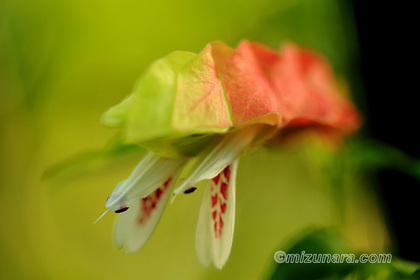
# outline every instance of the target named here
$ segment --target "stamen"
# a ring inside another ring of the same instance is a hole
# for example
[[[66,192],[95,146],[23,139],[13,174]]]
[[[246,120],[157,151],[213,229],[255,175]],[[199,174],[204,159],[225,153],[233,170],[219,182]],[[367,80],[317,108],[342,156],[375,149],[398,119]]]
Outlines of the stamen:
[[[195,191],[197,188],[192,186],[193,187],[191,187],[183,192],[185,193],[183,194],[189,194]]]
[[[126,211],[130,208],[126,206],[123,206],[119,208],[119,209],[113,212],[117,213],[121,213]]]
[[[109,210],[108,208],[104,213],[100,215],[101,216],[97,218],[94,222],[95,225]]]

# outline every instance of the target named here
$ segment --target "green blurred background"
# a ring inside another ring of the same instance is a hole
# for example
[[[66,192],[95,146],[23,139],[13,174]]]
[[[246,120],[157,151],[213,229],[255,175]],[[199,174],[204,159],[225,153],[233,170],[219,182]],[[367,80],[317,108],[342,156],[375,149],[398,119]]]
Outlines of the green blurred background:
[[[238,171],[236,228],[231,256],[223,270],[204,269],[197,260],[194,247],[195,231],[202,191],[178,199],[168,207],[155,233],[141,252],[128,256],[113,247],[111,235],[114,214],[109,214],[93,226],[93,221],[103,212],[105,200],[116,184],[128,175],[142,155],[142,151],[95,156],[87,153],[102,150],[117,131],[101,127],[99,120],[103,112],[129,94],[137,78],[150,63],[176,49],[198,52],[210,41],[221,40],[234,47],[244,38],[256,40],[276,48],[288,40],[318,50],[330,60],[340,80],[347,83],[359,106],[364,106],[354,66],[358,51],[352,10],[347,1],[326,0],[322,1],[302,0],[196,1],[190,0],[168,1],[103,1],[1,0],[0,5],[0,202],[1,207],[0,250],[0,279],[259,279],[265,277],[274,264],[273,255],[289,239],[309,227],[337,227],[346,235],[355,250],[380,251],[389,245],[382,216],[363,177],[330,166],[329,154],[313,145],[288,146],[272,151],[262,149],[243,158]],[[47,169],[79,156],[85,159],[70,171],[48,180],[41,179]],[[326,173],[345,179],[337,192]]]

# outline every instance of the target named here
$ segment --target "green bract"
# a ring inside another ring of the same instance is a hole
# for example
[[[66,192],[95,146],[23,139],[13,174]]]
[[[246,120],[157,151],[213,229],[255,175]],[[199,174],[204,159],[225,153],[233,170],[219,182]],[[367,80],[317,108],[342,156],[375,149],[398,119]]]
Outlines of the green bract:
[[[144,75],[139,80],[132,94],[119,104],[107,111],[101,121],[107,126],[124,128],[124,137],[126,141],[133,142],[158,153],[168,156],[193,155],[200,150],[212,139],[212,135],[227,132],[231,126],[229,110],[221,81],[218,79],[214,60],[211,54],[211,45],[198,55],[190,52],[176,51],[154,62]]]
[[[354,132],[360,126],[360,117],[354,107],[342,94],[341,90],[337,86],[328,63],[316,54],[310,51],[288,43],[279,52],[258,43],[243,41],[235,50],[220,42],[209,43],[199,54],[180,51],[176,51],[152,64],[138,82],[133,93],[123,102],[109,110],[103,117],[103,123],[108,126],[124,128],[124,141],[135,143],[156,153],[166,157],[194,156],[206,147],[217,134],[225,134],[247,126],[260,124],[268,126],[274,131],[260,136],[264,141],[270,138],[281,141],[281,135],[290,130],[294,132],[309,128],[315,128],[318,132],[329,131],[340,136]]]

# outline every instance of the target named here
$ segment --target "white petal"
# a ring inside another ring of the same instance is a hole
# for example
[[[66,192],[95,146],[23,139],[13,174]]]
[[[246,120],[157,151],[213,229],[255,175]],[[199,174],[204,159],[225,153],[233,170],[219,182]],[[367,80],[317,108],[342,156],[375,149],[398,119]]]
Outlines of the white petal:
[[[218,175],[225,167],[229,165],[243,153],[251,144],[255,138],[258,130],[254,128],[247,129],[249,130],[244,129],[222,137],[220,141],[215,146],[210,148],[199,157],[196,161],[195,165],[192,169],[192,173],[184,177],[186,178],[174,192],[176,195],[181,193],[198,182],[206,179],[210,179]]]
[[[233,237],[235,218],[235,191],[236,183],[237,159],[231,165],[227,167],[214,178],[210,181],[205,193],[202,204],[199,217],[196,234],[196,249],[199,260],[207,268],[211,260],[217,269],[221,269],[224,265],[228,258],[231,250]]]
[[[172,159],[159,156],[151,152],[149,152],[140,162],[135,168],[129,177],[125,180],[119,183],[108,198],[105,206],[112,211],[114,211],[136,199],[144,197],[148,195],[154,191],[165,182],[165,180],[178,171],[185,161],[185,159]]]
[[[209,214],[211,211],[211,203],[208,202],[210,195],[210,181],[209,186],[206,188],[201,206],[198,222],[196,232],[196,250],[198,258],[201,264],[205,267],[209,267],[212,257],[212,239],[211,218]]]
[[[114,231],[113,229],[114,237],[114,241],[117,248],[120,249],[124,247],[129,232],[131,231],[135,224],[135,221],[140,209],[140,200],[136,200],[129,204],[129,208],[126,212],[119,214],[114,224]]]
[[[120,214],[114,226],[114,240],[117,247],[120,248],[124,247],[128,253],[134,253],[141,249],[153,232],[161,216],[170,196],[173,178],[171,177],[166,182],[152,193],[144,198],[136,200],[129,204],[129,209],[125,212]]]

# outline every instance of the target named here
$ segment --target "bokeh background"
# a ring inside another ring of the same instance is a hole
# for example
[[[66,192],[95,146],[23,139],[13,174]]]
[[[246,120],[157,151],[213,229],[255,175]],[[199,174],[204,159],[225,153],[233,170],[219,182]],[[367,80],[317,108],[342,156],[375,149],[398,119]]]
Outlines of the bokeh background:
[[[259,41],[276,48],[287,40],[315,49],[329,59],[339,80],[348,87],[354,100],[365,116],[365,125],[359,134],[359,140],[373,137],[396,146],[410,154],[419,156],[410,147],[419,142],[405,128],[413,129],[408,120],[416,119],[415,115],[400,116],[415,112],[404,109],[407,101],[399,98],[411,88],[405,83],[399,83],[403,70],[395,56],[408,58],[395,35],[377,41],[371,34],[382,35],[396,25],[387,24],[385,15],[373,24],[377,10],[372,8],[363,13],[365,8],[350,1],[274,0],[194,1],[190,0],[120,1],[1,0],[0,9],[0,279],[260,279],[268,277],[274,266],[273,253],[282,250],[289,240],[309,228],[334,227],[346,238],[354,251],[391,252],[412,260],[418,260],[415,254],[417,232],[413,229],[416,212],[413,189],[419,185],[413,177],[388,169],[383,172],[379,181],[347,159],[352,151],[343,152],[338,158],[314,140],[270,150],[263,148],[244,157],[240,163],[238,178],[236,227],[232,252],[224,270],[204,269],[196,259],[194,246],[195,230],[202,194],[200,190],[178,199],[168,207],[156,231],[141,252],[129,256],[113,247],[111,235],[114,214],[107,214],[97,225],[92,223],[103,211],[106,198],[118,182],[127,177],[144,152],[136,149],[125,149],[103,152],[116,131],[102,127],[99,122],[102,113],[129,94],[137,78],[150,63],[176,49],[198,52],[210,41],[221,40],[234,47],[244,38]],[[402,135],[391,140],[388,135]]]

